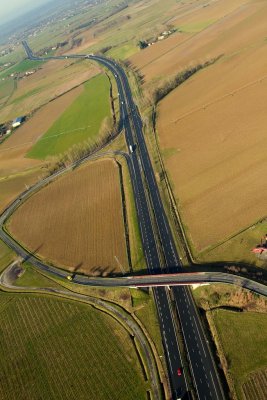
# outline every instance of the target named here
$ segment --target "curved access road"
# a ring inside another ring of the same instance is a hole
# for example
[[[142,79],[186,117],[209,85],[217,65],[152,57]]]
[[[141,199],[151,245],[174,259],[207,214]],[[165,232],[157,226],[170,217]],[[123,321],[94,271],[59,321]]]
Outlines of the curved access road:
[[[125,137],[130,153],[132,171],[130,171],[134,194],[134,197],[143,247],[148,269],[150,273],[155,273],[161,270],[160,254],[151,218],[151,207],[148,192],[144,183],[144,168],[140,150],[131,152],[131,147],[136,143],[136,139],[134,135],[134,128],[133,117],[138,115],[135,104],[129,104],[130,89],[126,84],[128,80],[122,68],[114,62],[103,57],[92,55],[71,55],[52,57],[47,58],[50,59],[86,58],[100,63],[112,72],[116,81],[120,98],[120,108],[121,124],[125,130]],[[153,289],[154,296],[159,316],[160,325],[167,363],[170,382],[174,399],[187,397],[188,387],[185,374],[178,376],[178,368],[183,369],[183,364],[180,352],[178,340],[171,303],[169,292],[165,287]],[[33,60],[39,60],[41,59],[33,55],[31,50],[26,42],[22,42],[29,58]]]
[[[237,283],[237,276],[226,274],[210,274],[206,276],[184,274],[170,226],[161,199],[159,191],[142,131],[142,121],[137,108],[133,100],[130,87],[124,70],[116,62],[103,57],[92,55],[72,55],[49,57],[49,59],[80,58],[86,58],[97,61],[109,69],[113,74],[116,80],[120,97],[120,107],[121,117],[125,131],[126,141],[130,151],[131,176],[134,192],[139,224],[145,256],[150,274],[161,272],[168,272],[168,268],[177,269],[178,275],[156,276],[157,282],[150,282],[152,286],[167,285],[181,285],[181,279],[186,275],[188,280],[182,281],[182,285],[194,283],[206,280],[211,282],[218,281],[222,282],[222,275],[230,283]],[[181,326],[191,372],[198,399],[221,400],[224,396],[213,359],[207,343],[197,311],[189,289],[184,286],[173,288],[172,294]],[[165,348],[170,380],[174,399],[185,397],[188,389],[185,376],[178,376],[177,368],[183,367],[179,349],[169,292],[166,288],[155,288],[154,295],[159,315],[163,341]],[[34,56],[26,42],[23,43],[29,59],[40,60],[40,58]],[[142,282],[135,284],[134,277],[125,279],[133,279],[129,284],[133,286],[145,286],[149,283],[143,281],[148,277],[142,277]],[[244,281],[238,283],[243,286],[247,285],[252,287],[261,285],[241,278]],[[160,262],[160,250],[164,257],[164,263]],[[266,288],[262,285],[256,289],[264,292]],[[137,145],[137,149],[132,152],[133,146]],[[156,228],[152,223],[153,218],[156,222]],[[160,237],[160,244],[155,238]]]
[[[0,276],[0,285],[7,289],[11,289],[13,291],[25,293],[25,292],[29,293],[48,294],[73,300],[85,302],[106,313],[107,313],[118,321],[121,325],[125,327],[138,342],[142,351],[143,355],[145,355],[145,371],[149,379],[151,386],[151,391],[153,395],[153,399],[158,400],[162,399],[162,389],[159,380],[157,365],[157,362],[150,343],[145,333],[141,328],[136,320],[122,308],[107,301],[87,295],[77,293],[62,289],[56,288],[19,287],[13,284],[14,278],[20,272],[20,268],[16,266],[16,263],[12,263]]]

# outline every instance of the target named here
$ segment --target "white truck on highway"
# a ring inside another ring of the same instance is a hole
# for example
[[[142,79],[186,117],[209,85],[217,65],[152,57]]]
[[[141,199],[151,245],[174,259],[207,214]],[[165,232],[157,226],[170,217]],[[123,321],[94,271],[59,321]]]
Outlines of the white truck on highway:
[[[137,144],[131,144],[130,146],[129,144],[129,149],[130,153],[133,153],[135,150],[137,146],[135,145]]]

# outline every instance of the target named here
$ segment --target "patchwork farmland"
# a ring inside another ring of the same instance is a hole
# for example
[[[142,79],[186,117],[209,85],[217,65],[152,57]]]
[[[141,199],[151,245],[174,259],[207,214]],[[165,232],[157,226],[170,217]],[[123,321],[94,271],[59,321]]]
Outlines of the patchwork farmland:
[[[75,62],[67,60],[52,60],[45,63],[33,74],[24,79],[18,80],[16,89],[8,100],[6,104],[0,107],[0,117],[1,121],[7,121],[15,118],[19,115],[25,115],[38,108],[46,104],[50,101],[65,93],[96,75],[99,71],[96,65],[93,65],[87,62]],[[15,67],[19,70],[20,64]],[[37,62],[36,69],[38,66]]]
[[[131,59],[144,75],[145,83],[144,88],[156,88],[156,82],[164,75],[170,76],[193,65],[215,57],[222,56],[216,63],[200,71],[174,90],[159,103],[157,111],[157,129],[160,147],[173,190],[189,240],[196,254],[225,240],[240,231],[251,226],[266,217],[267,186],[262,184],[262,176],[266,175],[267,168],[265,146],[265,133],[267,122],[265,108],[267,93],[265,21],[267,16],[267,6],[265,1],[243,3],[241,0],[233,2],[215,2],[194,15],[190,13],[181,20],[181,25],[199,22],[210,19],[212,9],[215,20],[208,27],[199,26],[199,31],[189,36],[183,43],[179,32],[175,45],[175,35],[165,40],[171,46],[165,55],[162,44],[156,44],[147,50],[143,50],[142,60],[138,61],[138,54]],[[144,59],[155,51],[157,45],[162,53],[142,64]],[[221,8],[222,3],[226,5],[226,9]],[[216,8],[219,14],[215,18]],[[246,247],[245,252],[251,250]]]
[[[70,400],[74,398],[96,400],[132,400],[136,399],[145,400],[148,383],[144,381],[143,375],[133,342],[128,333],[122,326],[111,317],[89,306],[52,298],[22,295],[15,295],[0,293],[0,309],[1,341],[0,356],[1,360],[0,383],[0,398],[9,400],[26,399],[37,400],[41,398],[45,400],[58,399]]]
[[[29,158],[45,159],[48,156],[52,156],[61,154],[68,150],[73,145],[89,140],[93,142],[96,138],[100,128],[101,124],[105,118],[110,116],[109,85],[109,80],[105,75],[101,74],[91,79],[85,83],[82,92],[54,123],[27,154]]]
[[[95,274],[126,271],[128,266],[122,208],[121,192],[118,167],[114,161],[106,159],[99,161],[95,161],[72,172],[52,183],[30,198],[12,215],[8,228],[13,236],[30,250],[57,265],[68,268],[72,271],[77,271],[89,274]]]
[[[82,91],[82,87],[80,86],[59,97],[53,101],[40,108],[32,117],[21,126],[6,140],[0,145],[0,169],[1,171],[0,176],[6,176],[19,171],[40,165],[40,161],[27,158],[25,158],[25,155],[35,143],[50,127],[71,104],[79,95]]]

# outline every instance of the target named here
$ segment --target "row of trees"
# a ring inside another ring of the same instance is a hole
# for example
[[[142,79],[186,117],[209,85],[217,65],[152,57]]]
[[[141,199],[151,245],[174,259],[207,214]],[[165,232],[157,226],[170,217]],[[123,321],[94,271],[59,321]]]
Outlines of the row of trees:
[[[57,170],[61,168],[66,167],[83,158],[91,155],[102,148],[113,138],[118,134],[118,126],[113,124],[113,121],[111,117],[106,117],[103,121],[100,128],[98,135],[97,140],[89,138],[81,143],[74,144],[69,150],[64,153],[54,157],[52,157],[48,160],[48,164],[47,166],[49,174],[50,175],[57,171]]]
[[[198,64],[195,66],[190,67],[165,81],[162,85],[155,89],[152,93],[152,99],[151,99],[153,104],[157,104],[157,103],[174,89],[183,83],[193,75],[200,70],[205,68],[215,63],[221,56],[210,60],[203,63]]]

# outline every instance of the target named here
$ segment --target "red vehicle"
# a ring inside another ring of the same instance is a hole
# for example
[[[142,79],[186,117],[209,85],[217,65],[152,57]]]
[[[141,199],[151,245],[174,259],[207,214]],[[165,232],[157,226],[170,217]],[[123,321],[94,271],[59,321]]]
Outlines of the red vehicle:
[[[182,370],[183,369],[179,368],[177,370],[177,375],[180,376],[182,375]]]

